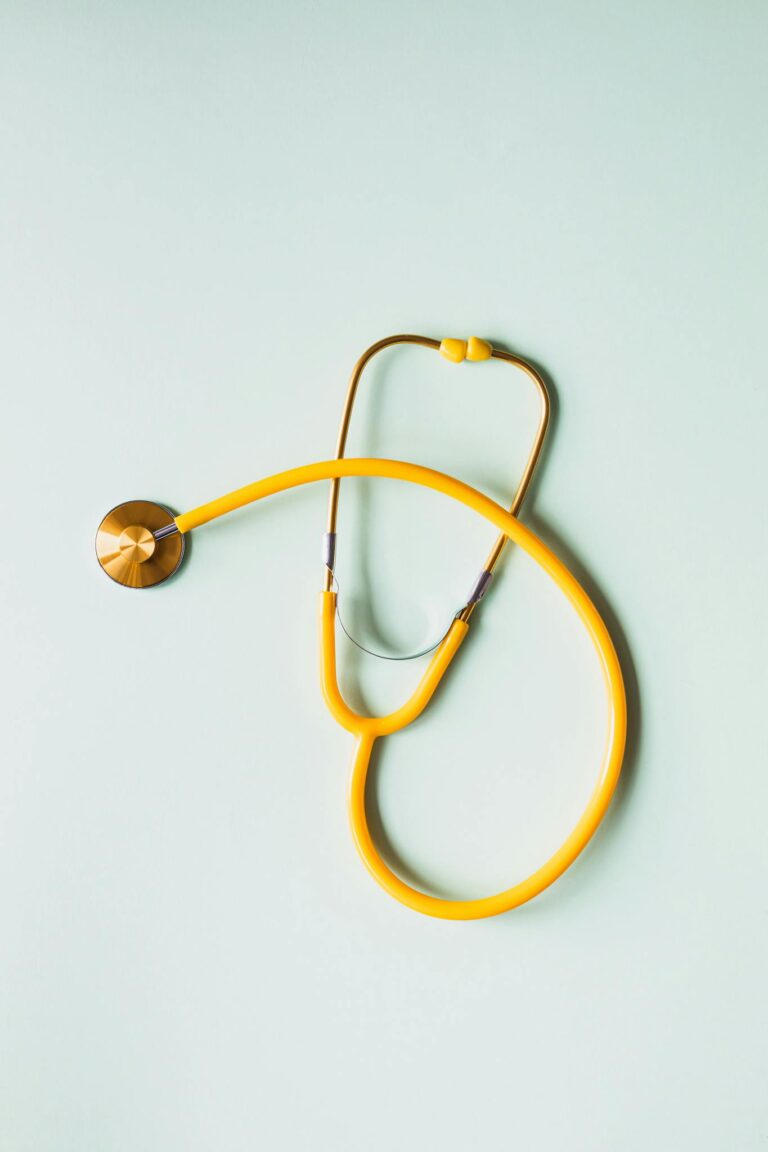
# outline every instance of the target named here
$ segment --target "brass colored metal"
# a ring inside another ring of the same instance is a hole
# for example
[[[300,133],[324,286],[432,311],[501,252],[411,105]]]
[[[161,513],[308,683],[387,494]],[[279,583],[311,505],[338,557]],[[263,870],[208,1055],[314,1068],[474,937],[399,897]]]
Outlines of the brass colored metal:
[[[404,343],[413,344],[432,348],[439,351],[440,342],[431,338],[415,335],[400,334],[388,337],[376,342],[368,348],[358,360],[351,375],[343,408],[336,449],[336,460],[344,457],[350,422],[359,382],[365,367],[374,356],[385,348]],[[331,480],[327,528],[329,534],[335,533],[336,529],[340,483],[338,479]],[[332,591],[332,573],[327,569],[325,591]]]
[[[171,576],[178,568],[184,555],[184,536],[177,531],[158,540],[154,535],[160,530],[175,525],[174,517],[168,509],[152,501],[135,500],[118,505],[105,516],[98,529],[96,539],[96,552],[99,563],[108,576],[121,585],[132,588],[145,588],[159,584]]]
[[[541,403],[539,423],[531,449],[509,510],[512,515],[517,515],[529,488],[534,471],[539,460],[549,422],[551,407],[546,385],[540,374],[532,364],[515,354],[494,348],[491,356],[523,371],[536,387]],[[440,341],[427,337],[415,335],[393,335],[377,342],[366,350],[355,365],[349,383],[341,420],[336,451],[337,460],[344,457],[350,421],[360,379],[365,368],[374,355],[386,348],[399,344],[414,344],[440,350]],[[334,478],[331,482],[327,527],[329,533],[336,533],[340,481]],[[487,572],[493,571],[508,541],[504,534],[499,534],[483,566]],[[476,606],[474,602],[466,606],[459,614],[460,619],[468,622]],[[333,586],[333,573],[326,568],[325,591],[331,591]]]

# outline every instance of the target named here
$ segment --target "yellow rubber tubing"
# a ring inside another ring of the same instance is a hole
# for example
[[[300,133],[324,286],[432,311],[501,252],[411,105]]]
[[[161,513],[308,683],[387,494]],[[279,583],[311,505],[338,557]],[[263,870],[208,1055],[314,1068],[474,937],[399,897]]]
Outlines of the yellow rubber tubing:
[[[382,860],[370,836],[365,807],[366,776],[375,739],[405,726],[422,711],[464,637],[467,626],[457,621],[438,649],[410,702],[387,718],[358,717],[344,702],[335,677],[334,593],[321,593],[322,683],[325,699],[334,717],[358,737],[350,784],[349,813],[355,844],[369,872],[390,895],[416,911],[439,918],[469,920],[500,914],[531,900],[560,877],[586,846],[605,814],[619,778],[626,739],[626,697],[618,658],[605,624],[583,588],[556,555],[527,527],[488,497],[451,476],[414,464],[382,459],[335,459],[297,467],[250,484],[176,518],[177,528],[184,533],[222,515],[279,492],[313,482],[355,476],[395,479],[417,484],[445,494],[482,515],[524,551],[554,580],[576,611],[592,641],[604,674],[609,710],[606,749],[598,779],[582,815],[560,848],[528,878],[495,895],[471,900],[444,900],[416,890],[400,879]]]

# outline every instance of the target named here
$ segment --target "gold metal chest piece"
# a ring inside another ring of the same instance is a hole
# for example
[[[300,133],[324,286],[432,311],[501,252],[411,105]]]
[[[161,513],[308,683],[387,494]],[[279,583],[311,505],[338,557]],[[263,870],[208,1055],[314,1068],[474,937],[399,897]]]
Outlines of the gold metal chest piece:
[[[177,530],[173,515],[167,508],[152,501],[134,500],[116,506],[104,518],[99,526],[96,537],[96,552],[99,563],[110,578],[125,587],[144,588],[159,584],[174,574],[184,557],[184,536]]]

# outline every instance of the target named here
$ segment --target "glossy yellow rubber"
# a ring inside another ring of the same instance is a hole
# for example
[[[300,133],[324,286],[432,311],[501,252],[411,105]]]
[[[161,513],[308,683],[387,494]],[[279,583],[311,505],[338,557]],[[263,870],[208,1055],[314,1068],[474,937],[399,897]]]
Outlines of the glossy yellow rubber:
[[[469,625],[458,619],[435,652],[413,696],[399,709],[385,717],[360,717],[345,703],[337,683],[335,648],[335,593],[321,592],[321,679],[324,696],[331,713],[343,727],[357,736],[358,742],[353,764],[349,798],[350,821],[356,846],[370,873],[390,895],[416,911],[445,919],[470,920],[496,915],[527,902],[553,883],[581,853],[603,818],[619,778],[626,739],[626,698],[619,662],[607,628],[587,594],[569,570],[537,536],[493,500],[453,477],[411,463],[369,458],[332,460],[301,466],[255,482],[176,518],[177,526],[182,534],[219,516],[276,493],[311,482],[354,476],[380,477],[410,482],[444,493],[485,517],[524,551],[553,579],[576,611],[591,639],[604,674],[608,705],[608,728],[606,748],[598,779],[582,815],[560,848],[528,878],[492,896],[469,900],[441,899],[415,889],[399,878],[382,859],[370,835],[365,806],[366,776],[375,739],[403,729],[423,711],[465,636]]]
[[[490,359],[493,353],[492,345],[488,342],[472,335],[468,340],[467,344],[466,359],[471,362],[482,362]]]
[[[382,717],[361,716],[350,709],[344,700],[338,685],[336,670],[335,637],[336,592],[320,592],[321,684],[324,697],[330,712],[340,725],[359,737],[367,737],[371,742],[378,737],[392,734],[404,728],[419,716],[428,703],[468,631],[469,624],[455,618],[448,633],[434,653],[416,689],[409,700],[394,712]]]
[[[490,359],[493,354],[493,349],[490,343],[477,337],[473,336],[467,340],[452,338],[444,338],[439,345],[439,352],[445,358],[454,363],[460,363],[466,360],[473,362],[482,362]]]
[[[440,354],[445,358],[454,363],[462,363],[466,357],[468,344],[466,340],[451,338],[444,338],[441,342],[439,348]]]

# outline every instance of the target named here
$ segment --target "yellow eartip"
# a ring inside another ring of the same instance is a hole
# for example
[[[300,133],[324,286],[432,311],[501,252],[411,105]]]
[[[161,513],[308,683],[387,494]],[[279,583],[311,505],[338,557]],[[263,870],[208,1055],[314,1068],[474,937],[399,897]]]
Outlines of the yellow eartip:
[[[493,350],[490,343],[472,335],[467,343],[466,359],[475,362],[487,360],[491,358]]]
[[[466,358],[468,345],[466,341],[452,338],[446,338],[441,341],[439,352],[448,360],[455,363],[460,363]]]

